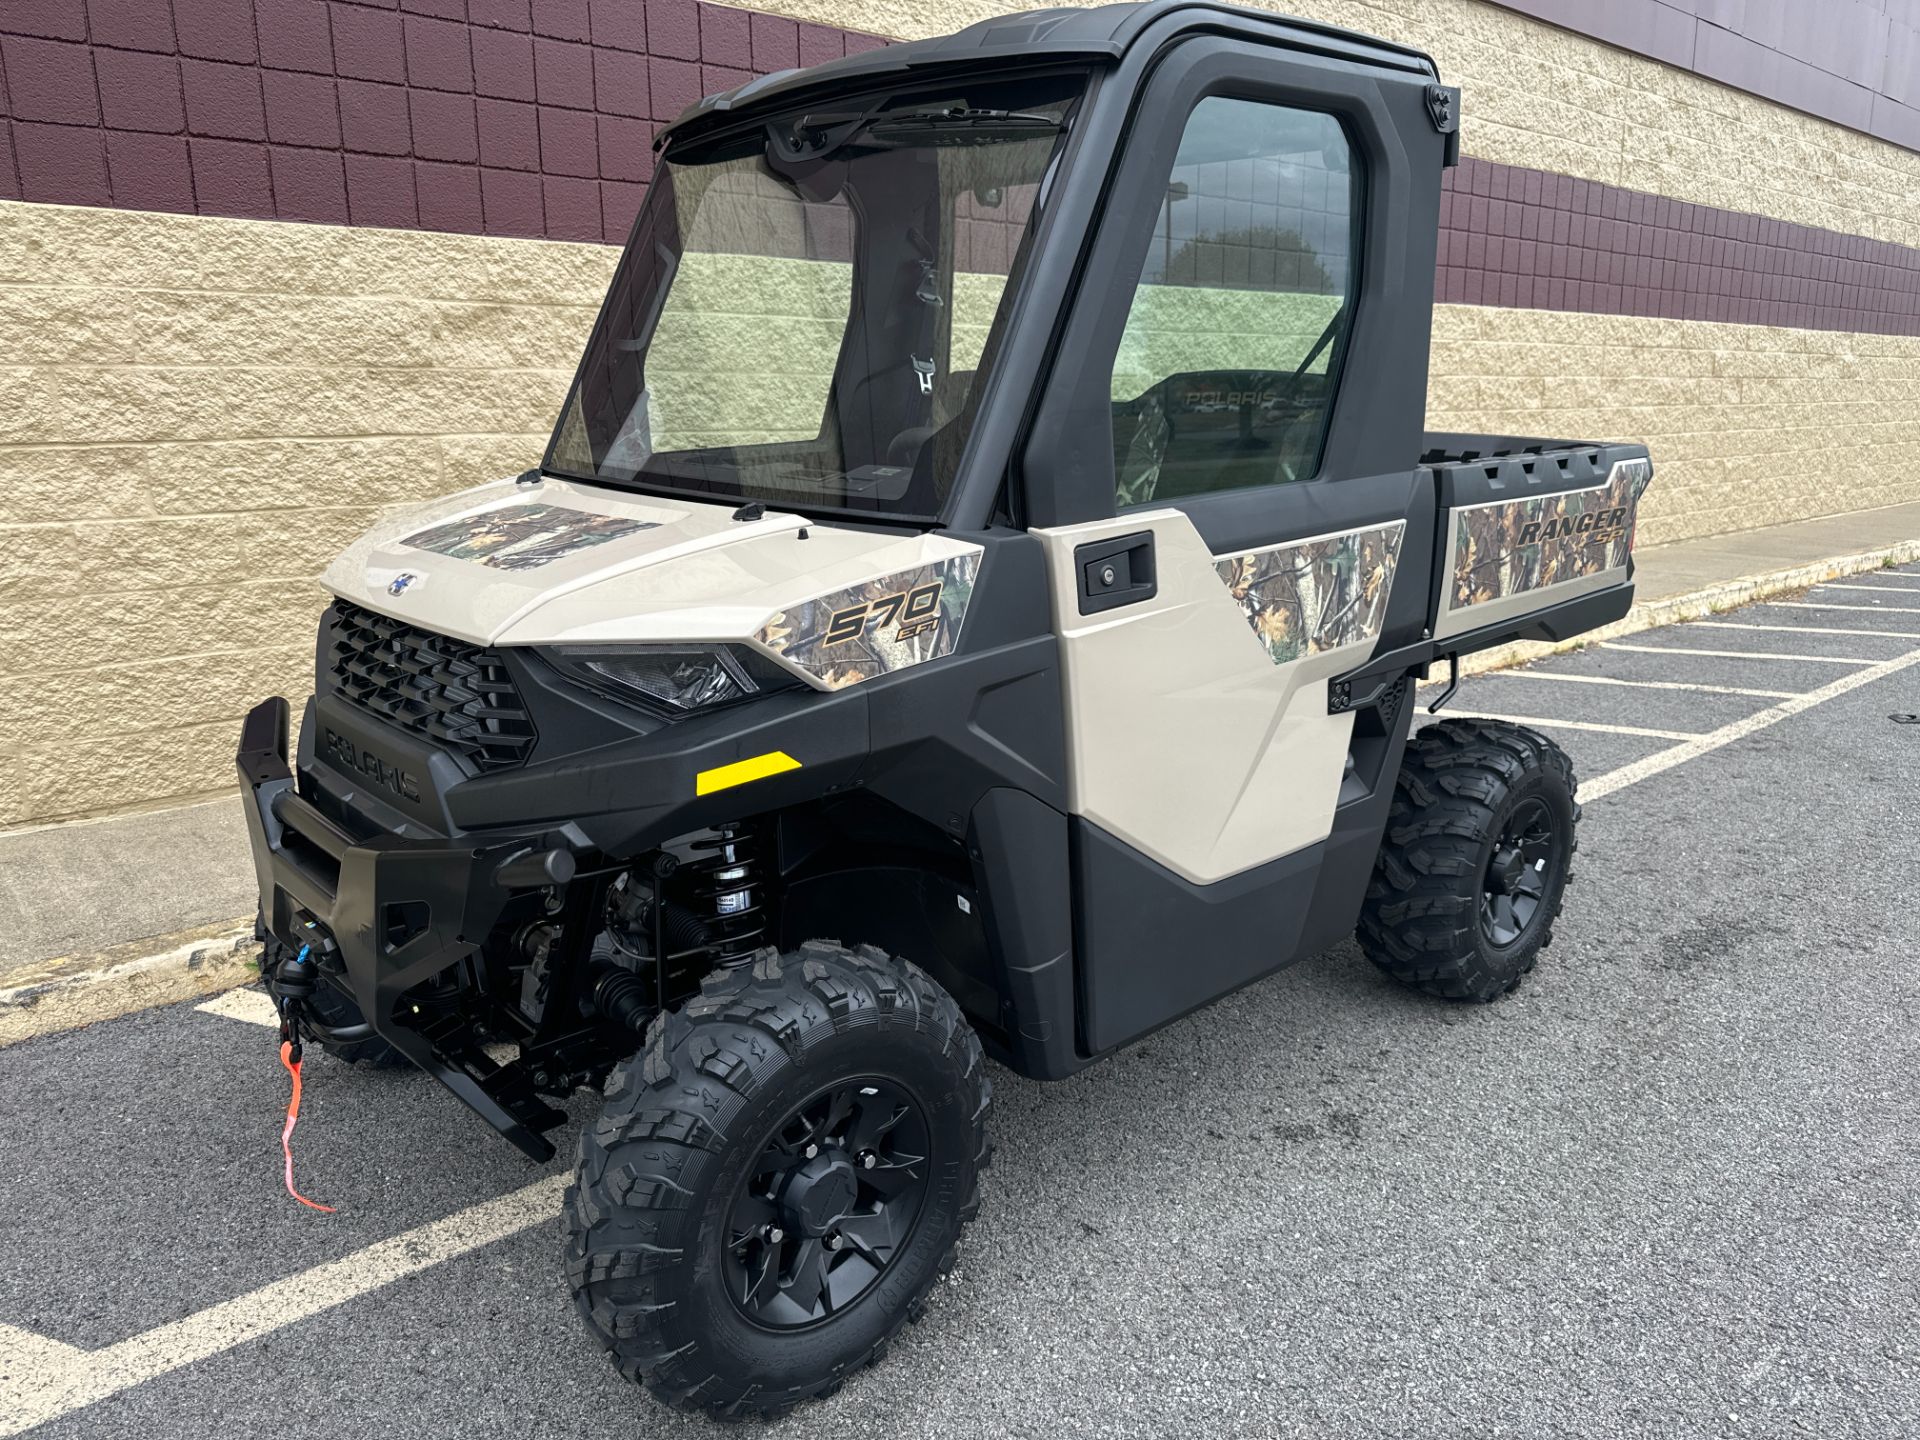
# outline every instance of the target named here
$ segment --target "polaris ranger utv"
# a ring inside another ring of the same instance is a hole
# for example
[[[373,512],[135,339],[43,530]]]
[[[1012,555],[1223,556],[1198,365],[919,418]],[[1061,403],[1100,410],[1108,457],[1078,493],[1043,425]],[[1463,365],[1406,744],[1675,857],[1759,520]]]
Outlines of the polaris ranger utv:
[[[626,1373],[674,1404],[725,1414],[778,1413],[878,1357],[949,1263],[987,1162],[988,1054],[1024,1077],[1059,1078],[1350,933],[1391,976],[1447,998],[1491,1001],[1531,969],[1560,907],[1577,817],[1570,763],[1550,741],[1512,724],[1441,721],[1409,740],[1414,680],[1465,653],[1522,637],[1563,638],[1622,616],[1631,602],[1634,511],[1651,469],[1641,446],[1422,432],[1441,171],[1456,159],[1458,98],[1421,52],[1314,23],[1183,0],[1043,12],[757,80],[694,105],[660,136],[662,156],[541,467],[381,523],[329,568],[314,687],[289,756],[287,701],[268,699],[246,718],[238,757],[260,886],[265,973],[290,1031],[353,1058],[415,1063],[535,1160],[550,1159],[560,1096],[601,1090],[565,1207],[566,1272],[582,1315]]]

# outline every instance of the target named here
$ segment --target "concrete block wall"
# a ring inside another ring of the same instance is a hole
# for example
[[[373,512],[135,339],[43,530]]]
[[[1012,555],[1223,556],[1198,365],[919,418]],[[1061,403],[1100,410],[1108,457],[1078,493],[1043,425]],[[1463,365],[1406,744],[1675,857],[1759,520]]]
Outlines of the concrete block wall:
[[[1642,505],[1638,544],[1652,545],[1828,514],[1905,503],[1920,497],[1920,481],[1910,461],[1920,443],[1920,337],[1443,304],[1436,307],[1428,418],[1429,429],[1644,441],[1655,458],[1655,482]]]
[[[262,695],[308,693],[323,563],[387,507],[419,501],[537,463],[615,257],[610,247],[12,203],[0,207],[0,828],[214,792],[230,785],[235,718]]]

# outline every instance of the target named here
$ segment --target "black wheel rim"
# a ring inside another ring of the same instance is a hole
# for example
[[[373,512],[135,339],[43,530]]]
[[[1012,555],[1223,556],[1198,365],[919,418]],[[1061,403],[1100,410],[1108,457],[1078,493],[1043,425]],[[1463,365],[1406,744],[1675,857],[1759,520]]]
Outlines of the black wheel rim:
[[[1480,918],[1483,935],[1495,948],[1506,949],[1518,944],[1530,934],[1541,913],[1548,889],[1560,866],[1560,835],[1551,810],[1541,798],[1529,798],[1510,812],[1490,851],[1482,883]]]
[[[722,1270],[731,1299],[753,1322],[770,1329],[791,1330],[824,1323],[851,1306],[873,1287],[907,1246],[923,1205],[932,1171],[929,1127],[919,1102],[900,1085],[875,1077],[854,1077],[825,1087],[799,1106],[776,1129],[755,1158],[729,1217]]]

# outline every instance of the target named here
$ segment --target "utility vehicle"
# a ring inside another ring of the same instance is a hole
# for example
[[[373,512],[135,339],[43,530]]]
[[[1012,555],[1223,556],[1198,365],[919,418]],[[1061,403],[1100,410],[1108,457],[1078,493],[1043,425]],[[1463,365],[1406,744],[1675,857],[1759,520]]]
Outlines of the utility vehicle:
[[[290,1030],[353,1058],[421,1066],[530,1157],[549,1160],[562,1096],[600,1090],[565,1207],[565,1269],[582,1315],[625,1372],[674,1404],[726,1415],[781,1412],[879,1356],[949,1264],[988,1163],[989,1055],[1022,1077],[1059,1078],[1350,933],[1389,975],[1445,997],[1488,1001],[1514,986],[1549,940],[1575,844],[1574,774],[1554,744],[1517,725],[1445,720],[1411,734],[1414,680],[1483,646],[1587,631],[1628,609],[1635,506],[1651,470],[1642,446],[1422,432],[1441,172],[1457,158],[1458,97],[1421,52],[1315,23],[1184,0],[1024,15],[752,82],[695,104],[660,135],[661,160],[540,467],[382,522],[328,568],[314,689],[289,755],[287,701],[270,698],[246,717],[238,756],[261,895],[263,967]]]

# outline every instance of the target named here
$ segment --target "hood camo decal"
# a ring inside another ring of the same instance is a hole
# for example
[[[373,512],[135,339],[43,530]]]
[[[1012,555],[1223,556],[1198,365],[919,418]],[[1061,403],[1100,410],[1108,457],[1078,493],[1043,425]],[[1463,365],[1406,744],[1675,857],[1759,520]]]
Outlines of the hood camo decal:
[[[1649,460],[1617,461],[1605,483],[1594,488],[1460,508],[1454,514],[1451,608],[1457,610],[1625,566],[1631,549],[1638,501],[1652,475]]]
[[[1404,521],[1216,559],[1216,570],[1275,665],[1340,648],[1372,642],[1380,635],[1404,533]]]
[[[949,655],[957,644],[978,569],[981,553],[976,551],[889,574],[809,600],[774,615],[754,637],[767,649],[836,689]]]
[[[522,570],[540,567],[583,550],[632,534],[658,528],[658,523],[602,514],[546,503],[524,503],[502,506],[430,527],[398,540],[401,546],[480,563],[501,570]]]

